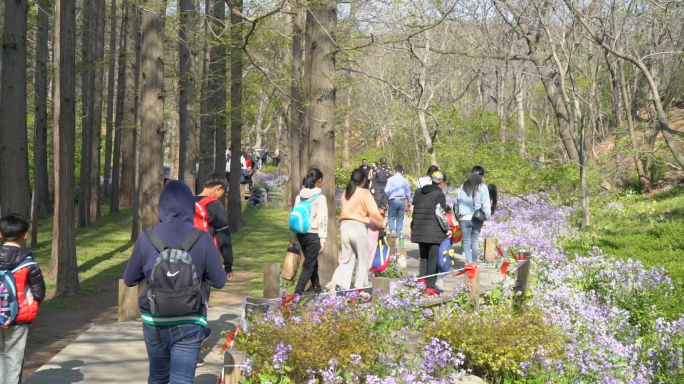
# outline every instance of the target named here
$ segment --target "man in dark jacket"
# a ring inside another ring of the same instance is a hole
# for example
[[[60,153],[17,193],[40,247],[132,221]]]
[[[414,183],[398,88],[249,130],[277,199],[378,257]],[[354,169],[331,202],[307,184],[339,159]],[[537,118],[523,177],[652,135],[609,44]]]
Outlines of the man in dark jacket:
[[[15,214],[9,214],[0,220],[0,242],[5,242],[0,248],[0,270],[7,271],[13,275],[16,292],[16,300],[19,305],[18,312],[13,321],[0,315],[0,345],[0,383],[20,383],[26,343],[28,334],[28,324],[34,322],[37,316],[40,302],[44,300],[46,288],[41,270],[32,257],[30,250],[22,248],[28,235],[29,223],[23,216]],[[0,278],[0,294],[10,294],[10,287],[7,280]],[[9,310],[8,303],[3,302],[2,314],[8,314]]]
[[[440,171],[434,171],[431,176],[432,184],[417,190],[413,199],[414,210],[411,225],[411,241],[419,244],[420,254],[420,267],[419,272],[420,276],[428,276],[436,274],[440,243],[446,238],[451,237],[452,233],[447,221],[445,212],[446,204],[446,198],[442,190],[446,182],[446,175]],[[425,295],[430,296],[438,296],[439,294],[435,289],[436,275],[425,279],[426,286]]]
[[[147,299],[148,290],[146,288],[139,298],[140,309],[142,313],[143,329],[150,365],[148,384],[189,384],[193,383],[196,366],[200,348],[205,335],[205,329],[207,325],[206,294],[202,293],[202,302],[197,312],[181,316],[155,316],[151,314]],[[194,230],[195,199],[189,188],[181,181],[170,180],[162,192],[158,207],[160,223],[154,228],[164,242],[172,246],[183,242]],[[203,233],[188,251],[199,279],[216,288],[222,288],[226,282],[226,274],[223,270],[219,252],[211,236],[207,233]],[[146,234],[142,234],[137,240],[131,257],[124,274],[124,281],[127,286],[134,286],[145,280],[149,281],[159,253]]]
[[[388,209],[389,205],[389,200],[385,192],[385,188],[387,184],[388,179],[392,176],[392,172],[387,165],[387,159],[383,157],[380,160],[380,166],[373,170],[371,190],[377,205],[381,209]]]

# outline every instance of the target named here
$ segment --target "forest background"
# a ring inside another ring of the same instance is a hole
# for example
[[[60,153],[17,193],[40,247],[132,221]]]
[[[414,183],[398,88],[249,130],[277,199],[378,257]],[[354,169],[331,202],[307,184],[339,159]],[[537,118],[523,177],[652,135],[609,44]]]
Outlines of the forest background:
[[[509,195],[547,190],[559,203],[580,205],[582,214],[576,221],[584,230],[591,227],[592,198],[604,206],[617,192],[647,194],[681,180],[684,161],[682,150],[682,97],[684,90],[684,5],[681,1],[469,0],[250,1],[76,0],[9,0],[0,4],[2,43],[0,115],[0,213],[17,212],[33,218],[32,244],[37,244],[38,219],[53,216],[52,263],[48,274],[56,279],[56,296],[80,294],[76,253],[76,227],[87,228],[102,219],[103,209],[133,208],[131,239],[157,221],[156,206],[163,183],[163,161],[171,163],[171,177],[185,181],[195,192],[208,172],[225,170],[225,149],[268,148],[281,159],[279,170],[291,176],[285,191],[289,203],[298,193],[303,172],[315,165],[326,175],[323,188],[333,214],[335,187],[344,184],[362,157],[376,162],[381,156],[404,165],[410,175],[420,176],[430,164],[439,164],[457,184],[474,164],[488,168],[487,179]],[[231,230],[241,232],[244,226],[237,179],[232,177],[228,207]],[[330,278],[337,258],[338,247],[329,247],[322,257],[322,280]],[[336,217],[330,214],[331,238],[337,235]],[[233,162],[230,172],[237,175],[240,162]],[[676,213],[662,220],[680,220]]]

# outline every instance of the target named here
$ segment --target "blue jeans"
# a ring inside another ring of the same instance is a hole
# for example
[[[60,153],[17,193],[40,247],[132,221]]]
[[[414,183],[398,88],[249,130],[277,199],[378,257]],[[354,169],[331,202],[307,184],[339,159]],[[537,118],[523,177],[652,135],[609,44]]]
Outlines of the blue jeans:
[[[406,204],[407,204],[405,200],[390,200],[389,205],[389,228],[390,232],[396,229],[396,237],[403,238],[401,232],[403,228],[403,222],[406,208]]]
[[[467,262],[478,262],[479,244],[479,237],[482,227],[482,223],[475,223],[469,220],[460,221],[460,225],[462,233],[462,244]]]
[[[154,326],[143,323],[143,332],[149,360],[149,375],[148,384],[192,384],[194,380],[196,365],[202,341],[205,335],[205,330],[203,326],[195,324],[186,324],[163,326]]]

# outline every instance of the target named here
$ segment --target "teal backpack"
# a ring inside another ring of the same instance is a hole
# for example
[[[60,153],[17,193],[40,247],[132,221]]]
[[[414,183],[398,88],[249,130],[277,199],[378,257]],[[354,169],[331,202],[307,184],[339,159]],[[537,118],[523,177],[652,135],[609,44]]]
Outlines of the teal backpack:
[[[289,217],[289,229],[294,232],[300,234],[304,234],[308,232],[311,227],[311,209],[312,211],[311,203],[321,194],[317,194],[306,200],[301,199],[299,203],[294,206]]]

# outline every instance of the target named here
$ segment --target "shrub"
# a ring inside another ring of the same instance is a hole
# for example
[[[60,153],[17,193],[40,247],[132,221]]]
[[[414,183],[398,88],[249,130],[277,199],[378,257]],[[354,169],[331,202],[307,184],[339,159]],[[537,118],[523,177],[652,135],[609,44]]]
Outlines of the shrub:
[[[253,362],[253,372],[257,377],[261,374],[273,374],[275,356],[284,352],[282,346],[291,346],[287,353],[288,378],[297,383],[303,383],[310,379],[309,371],[324,371],[329,368],[332,359],[341,367],[347,367],[360,356],[362,361],[368,361],[372,346],[366,313],[356,309],[348,298],[329,296],[316,302],[314,309],[304,309],[297,311],[287,318],[280,314],[270,314],[254,322],[249,335],[243,334],[236,339],[236,349],[246,351]]]
[[[560,331],[543,320],[541,313],[534,310],[518,313],[506,308],[499,307],[468,314],[464,313],[455,324],[454,319],[440,318],[425,333],[426,341],[435,338],[448,342],[455,350],[460,350],[465,357],[465,367],[472,370],[474,374],[487,379],[504,379],[513,380],[543,372],[553,363],[561,361],[564,356],[564,337]]]

